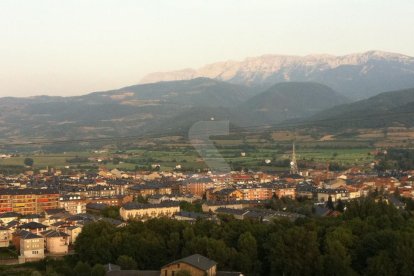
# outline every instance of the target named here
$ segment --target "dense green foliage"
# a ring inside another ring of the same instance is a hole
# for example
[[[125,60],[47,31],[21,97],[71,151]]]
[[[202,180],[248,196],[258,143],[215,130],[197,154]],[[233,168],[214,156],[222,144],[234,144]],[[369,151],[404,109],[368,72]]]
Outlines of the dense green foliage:
[[[381,171],[394,169],[401,170],[409,170],[414,169],[414,150],[412,149],[389,149],[386,154],[381,154],[380,157],[380,161],[376,167],[377,169]]]
[[[381,201],[377,203],[371,197],[347,203],[347,211],[339,218],[314,218],[302,219],[292,222],[281,220],[268,224],[230,219],[222,220],[220,224],[201,220],[192,225],[187,223],[168,219],[156,219],[145,222],[130,222],[125,228],[117,228],[103,222],[89,224],[85,226],[75,245],[78,259],[93,265],[100,263],[123,263],[127,266],[136,266],[140,269],[158,269],[173,260],[195,253],[199,253],[219,262],[218,268],[222,270],[237,270],[249,275],[353,275],[361,274],[372,275],[411,275],[414,264],[414,220],[409,213],[402,213],[391,206]]]

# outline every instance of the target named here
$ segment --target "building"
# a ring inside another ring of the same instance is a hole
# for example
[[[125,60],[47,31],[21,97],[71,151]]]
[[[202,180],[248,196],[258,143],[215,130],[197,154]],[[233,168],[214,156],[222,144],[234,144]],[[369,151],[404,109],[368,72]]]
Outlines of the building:
[[[69,244],[74,244],[78,236],[81,232],[82,230],[82,228],[78,226],[70,226],[68,227],[67,227],[66,231],[69,236]]]
[[[86,211],[93,214],[100,215],[102,211],[103,211],[110,206],[106,205],[108,204],[100,203],[88,203],[86,206]]]
[[[48,209],[58,208],[59,197],[59,193],[57,190],[49,189],[2,189],[0,196],[0,213],[9,212],[15,212],[19,213],[23,215],[40,213]]]
[[[315,196],[316,192],[316,188],[312,185],[308,183],[301,183],[297,185],[296,190],[296,196],[299,198],[304,198],[311,199]]]
[[[184,221],[191,223],[195,223],[198,219],[211,220],[214,218],[210,215],[201,213],[192,212],[180,211],[180,212],[175,214],[174,217],[175,220]]]
[[[173,276],[180,271],[187,271],[193,276],[217,276],[217,264],[216,262],[198,254],[194,254],[185,258],[175,261],[166,265],[161,268],[161,276]]]
[[[5,227],[1,226],[0,227],[0,247],[8,247],[10,243],[9,233],[9,229]]]
[[[227,215],[232,216],[237,219],[242,220],[244,219],[246,214],[249,213],[249,210],[245,209],[234,209],[230,208],[220,207],[215,210],[215,213],[218,214]]]
[[[0,214],[0,222],[5,225],[11,222],[12,221],[17,220],[21,215],[15,212],[8,212]]]
[[[201,197],[203,197],[205,193],[208,188],[212,188],[214,185],[214,183],[210,178],[207,177],[203,178],[191,178],[183,182],[180,186],[180,193],[185,194],[190,194],[195,195]]]
[[[22,230],[18,232],[19,247],[20,253],[19,259],[19,263],[23,263],[29,261],[36,261],[44,258],[44,241],[43,237],[28,231]]]
[[[317,196],[317,200],[320,202],[323,202],[328,201],[329,196],[330,196],[333,202],[334,202],[340,199],[343,200],[348,200],[349,198],[349,193],[347,189],[343,188],[339,188],[337,189],[317,189],[316,192]]]
[[[210,194],[209,192],[208,197],[209,201],[210,200],[227,202],[231,201],[242,200],[243,198],[243,191],[233,188],[225,188],[214,192]]]
[[[59,202],[59,208],[64,208],[68,212],[73,215],[87,212],[87,204],[104,204],[110,206],[121,206],[126,203],[130,202],[134,199],[132,195],[119,195],[111,196],[93,197],[85,198],[79,195],[66,195],[60,197]]]
[[[163,183],[145,183],[147,184],[142,184],[133,186],[128,189],[128,192],[135,197],[139,196],[143,197],[147,197],[155,194],[168,195],[172,194],[172,187]]]
[[[63,232],[52,230],[48,230],[41,233],[45,240],[45,247],[47,251],[48,252],[52,254],[67,254],[68,252],[69,239],[69,235]]]
[[[209,201],[205,202],[202,204],[202,208],[203,212],[207,213],[208,212],[215,213],[215,211],[219,208],[224,207],[222,208],[240,209],[256,207],[262,206],[270,202],[268,201],[251,201],[239,200],[241,201],[225,202],[221,202]]]
[[[132,202],[133,200],[133,196],[131,195],[115,195],[117,196],[103,197],[87,198],[86,201],[86,203],[90,203],[105,204],[109,206],[119,206],[119,207],[129,202]]]
[[[27,223],[23,224],[18,227],[19,229],[31,232],[35,234],[39,234],[40,232],[45,231],[47,230],[48,226],[45,225],[37,222],[32,221],[32,222]]]
[[[281,187],[283,188],[276,189],[274,193],[278,198],[287,197],[294,199],[296,196],[296,189],[293,187]]]
[[[158,204],[142,204],[135,202],[131,202],[126,204],[120,208],[120,215],[124,221],[125,220],[133,219],[144,220],[149,218],[164,217],[162,216],[171,217],[176,213],[180,212],[180,207],[178,203],[174,202],[165,202]]]
[[[64,209],[72,215],[86,212],[86,202],[83,198],[82,200],[80,195],[64,195],[59,198],[59,208],[63,208]]]
[[[86,189],[85,193],[86,197],[111,197],[116,195],[117,193],[117,192],[115,188],[111,186],[96,185],[92,187]]]

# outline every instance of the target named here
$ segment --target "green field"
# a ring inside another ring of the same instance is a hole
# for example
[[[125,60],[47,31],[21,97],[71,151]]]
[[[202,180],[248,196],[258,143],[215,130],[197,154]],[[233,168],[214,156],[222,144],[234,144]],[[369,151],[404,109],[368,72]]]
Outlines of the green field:
[[[33,153],[7,159],[0,159],[0,166],[23,166],[25,158],[29,157],[34,159],[34,169],[42,169],[48,167],[63,168],[68,165],[72,168],[90,166],[104,166],[110,169],[117,168],[124,170],[147,169],[153,164],[161,164],[161,170],[173,170],[177,164],[180,164],[184,170],[195,170],[207,168],[201,157],[204,157],[223,160],[234,168],[248,168],[260,170],[287,170],[288,166],[281,166],[280,163],[285,160],[290,158],[291,151],[289,145],[278,146],[266,148],[239,146],[232,144],[225,146],[222,143],[219,151],[208,149],[202,150],[201,155],[192,147],[161,147],[158,149],[147,149],[139,148],[127,150],[120,153],[115,151],[110,151],[102,153],[95,153],[91,151],[79,152],[69,152],[58,154]],[[364,165],[372,162],[373,158],[369,152],[373,149],[367,148],[344,149],[332,148],[319,148],[301,147],[299,145],[297,151],[297,158],[299,161],[321,163],[334,162],[345,166],[360,165]],[[86,162],[74,162],[70,163],[67,161],[76,157],[85,158],[92,157],[104,159],[109,159],[104,162],[99,162],[91,160]],[[272,160],[271,164],[267,165],[263,161],[267,159]],[[117,158],[115,163],[111,158]],[[244,152],[245,156],[240,155]]]

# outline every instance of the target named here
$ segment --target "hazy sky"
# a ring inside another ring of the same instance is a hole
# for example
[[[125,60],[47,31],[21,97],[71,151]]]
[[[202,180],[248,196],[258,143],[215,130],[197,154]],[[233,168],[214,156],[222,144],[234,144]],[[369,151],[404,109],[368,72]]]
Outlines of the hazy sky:
[[[135,1],[117,0],[110,1],[98,0],[60,1],[0,0],[0,96],[22,96],[43,94],[54,95],[74,95],[115,88],[137,83],[146,73],[202,66],[208,63],[230,59],[239,60],[249,56],[268,54],[297,54],[302,55],[316,53],[344,54],[374,49],[397,52],[414,56],[414,1],[356,0],[306,0],[300,1],[252,0],[248,1],[236,0],[161,0]]]

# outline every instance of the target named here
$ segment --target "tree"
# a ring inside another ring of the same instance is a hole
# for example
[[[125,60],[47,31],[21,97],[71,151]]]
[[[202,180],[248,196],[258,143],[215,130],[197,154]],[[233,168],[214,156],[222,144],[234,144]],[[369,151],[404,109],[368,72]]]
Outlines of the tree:
[[[250,274],[259,274],[259,269],[260,265],[258,259],[257,242],[254,236],[250,232],[246,232],[239,236],[237,248],[239,252],[238,255],[239,265],[240,263],[240,268],[243,273]]]
[[[328,200],[326,206],[328,208],[332,210],[334,210],[334,205],[332,199],[332,198],[329,194]]]
[[[34,160],[31,158],[25,158],[24,160],[24,164],[27,166],[32,167],[34,163]]]
[[[120,209],[119,207],[115,206],[108,206],[100,212],[102,216],[114,219],[120,219],[119,209]]]
[[[340,199],[339,198],[337,202],[336,209],[337,211],[342,212],[344,211],[345,206],[342,200]]]
[[[373,257],[368,260],[368,264],[365,275],[366,274],[367,275],[379,276],[396,275],[398,274],[394,264],[389,256],[388,252],[382,251],[377,256]]]
[[[348,248],[352,247],[354,240],[351,230],[341,227],[339,227],[334,230],[326,234],[324,248],[325,253],[322,258],[323,266],[323,270],[324,274],[329,275],[350,275],[355,274],[351,267],[351,258]]]
[[[167,244],[168,252],[173,259],[175,259],[179,258],[179,253],[180,255],[181,249],[180,234],[177,232],[172,232],[170,235],[168,241],[167,239]]]
[[[91,268],[88,264],[81,261],[79,261],[74,268],[74,272],[75,272],[77,276],[90,276],[91,272]]]
[[[129,256],[123,255],[122,255],[118,257],[117,262],[118,265],[122,267],[120,268],[123,270],[132,270],[137,268],[137,264],[135,260]]]
[[[94,264],[96,265],[92,268],[91,272],[91,276],[104,276],[106,273],[104,266],[100,264]]]
[[[282,231],[274,232],[269,236],[269,241],[266,245],[269,250],[268,256],[270,264],[270,275],[317,275],[318,263],[320,255],[318,239],[316,232],[307,230],[303,227],[294,226],[296,227],[287,228]]]

